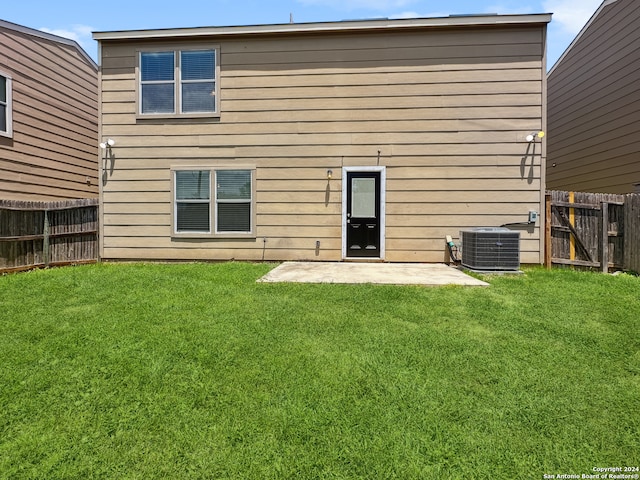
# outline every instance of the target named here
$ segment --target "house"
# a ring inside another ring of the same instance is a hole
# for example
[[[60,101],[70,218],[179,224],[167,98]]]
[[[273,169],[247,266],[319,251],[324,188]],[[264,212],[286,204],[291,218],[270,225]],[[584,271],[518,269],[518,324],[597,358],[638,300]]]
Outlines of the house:
[[[460,16],[436,18],[102,32],[93,33],[100,50],[101,132],[104,166],[101,188],[101,255],[103,259],[212,260],[373,260],[395,262],[442,262],[446,257],[445,235],[457,238],[461,228],[509,225],[521,231],[521,262],[542,263],[544,238],[541,223],[529,223],[529,212],[543,213],[545,138],[533,134],[545,129],[545,40],[550,14]]]
[[[547,183],[549,189],[618,194],[640,192],[640,86],[638,82],[640,75],[640,3],[634,0],[605,0],[600,7],[549,72],[548,77],[548,144]]]
[[[76,42],[40,31],[0,20],[0,200],[49,201],[97,197],[99,192],[98,181],[98,112],[97,65]]]

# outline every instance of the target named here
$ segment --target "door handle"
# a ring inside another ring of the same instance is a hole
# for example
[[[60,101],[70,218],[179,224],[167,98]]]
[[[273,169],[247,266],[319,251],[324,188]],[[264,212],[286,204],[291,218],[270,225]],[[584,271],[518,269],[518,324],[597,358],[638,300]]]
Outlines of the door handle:
[[[351,218],[351,213],[347,213],[347,218]]]

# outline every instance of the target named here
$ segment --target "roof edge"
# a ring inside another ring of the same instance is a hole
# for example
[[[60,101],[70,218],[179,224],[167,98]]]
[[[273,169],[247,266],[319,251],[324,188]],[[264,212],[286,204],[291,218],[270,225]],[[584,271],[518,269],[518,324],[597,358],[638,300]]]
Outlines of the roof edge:
[[[98,69],[98,65],[82,47],[74,40],[24,26],[0,19],[0,28],[4,28],[32,36],[37,37],[73,47],[78,50],[81,56],[97,71]]]
[[[573,40],[565,50],[562,55],[558,58],[552,67],[547,73],[547,77],[549,77],[561,62],[570,52],[580,39],[586,32],[588,29],[599,16],[606,7],[617,2],[619,0],[604,0],[599,7],[590,18]]]
[[[346,32],[351,31],[414,28],[461,27],[509,25],[550,23],[552,14],[526,14],[524,15],[480,15],[401,19],[360,20],[329,22],[322,22],[236,26],[179,28],[93,32],[93,38],[98,41],[109,40],[141,39],[191,37],[219,35],[220,36],[297,33]]]

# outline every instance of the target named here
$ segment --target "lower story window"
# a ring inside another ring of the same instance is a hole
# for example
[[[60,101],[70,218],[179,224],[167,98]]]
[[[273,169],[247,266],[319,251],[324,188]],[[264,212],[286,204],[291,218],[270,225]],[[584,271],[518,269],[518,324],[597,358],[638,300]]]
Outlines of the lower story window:
[[[176,233],[190,232],[207,233],[211,232],[210,211],[210,172],[205,170],[183,170],[175,172],[175,189]]]
[[[218,170],[216,173],[216,205],[217,210],[216,219],[216,232],[236,232],[247,233],[251,232],[251,187],[252,183],[251,178],[251,171],[247,170]]]
[[[210,235],[233,236],[244,236],[253,234],[254,203],[253,184],[254,171],[250,169],[217,169],[185,170],[174,170],[174,233],[178,235],[195,236]]]

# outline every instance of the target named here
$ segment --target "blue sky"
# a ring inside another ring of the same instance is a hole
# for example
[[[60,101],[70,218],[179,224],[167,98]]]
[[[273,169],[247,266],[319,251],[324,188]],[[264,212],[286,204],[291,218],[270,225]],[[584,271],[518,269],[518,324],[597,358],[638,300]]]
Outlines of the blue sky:
[[[602,2],[600,0],[343,0],[182,0],[178,3],[141,0],[111,0],[107,2],[95,2],[84,0],[26,0],[15,2],[5,2],[0,12],[1,19],[74,39],[95,59],[97,48],[91,37],[91,31],[100,31],[207,26],[249,25],[275,23],[288,23],[291,15],[296,23],[384,17],[391,18],[445,16],[452,14],[487,13],[554,13],[554,19],[549,28],[548,43],[548,67],[550,68]]]

